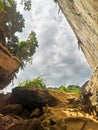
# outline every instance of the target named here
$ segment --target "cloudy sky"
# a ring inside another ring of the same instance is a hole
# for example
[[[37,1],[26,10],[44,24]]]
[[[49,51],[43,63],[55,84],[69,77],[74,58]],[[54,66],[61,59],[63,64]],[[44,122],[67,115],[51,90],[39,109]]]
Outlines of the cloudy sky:
[[[91,70],[82,52],[78,49],[77,40],[74,35],[73,32],[70,27],[66,20],[61,11],[59,13],[59,7],[52,1],[54,0],[32,0],[32,11],[28,13],[23,11],[22,8],[18,7],[26,20],[26,26],[23,33],[18,35],[21,40],[26,39],[31,30],[35,31],[37,35],[37,38],[39,43],[39,47],[33,57],[33,62],[32,64],[28,64],[24,70],[20,70],[18,74],[17,75],[17,79],[14,80],[14,84],[17,85],[17,83],[24,81],[26,79],[32,79],[42,74],[43,74],[48,86],[59,86],[65,83],[65,81],[67,85],[72,84],[80,85],[84,83],[84,82],[88,80],[91,74]]]

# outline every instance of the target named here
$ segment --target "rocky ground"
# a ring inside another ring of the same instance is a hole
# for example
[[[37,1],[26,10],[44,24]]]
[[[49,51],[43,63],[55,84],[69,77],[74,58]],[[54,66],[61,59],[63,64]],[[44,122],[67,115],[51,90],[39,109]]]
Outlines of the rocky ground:
[[[1,94],[0,97],[0,130],[98,130],[98,122],[94,117],[93,113],[90,113],[88,108],[85,110],[81,107],[78,96],[74,94],[70,94],[62,92],[53,91],[45,90],[33,89],[29,87],[27,88],[22,88],[16,87],[18,88],[13,89],[12,93],[7,95]]]

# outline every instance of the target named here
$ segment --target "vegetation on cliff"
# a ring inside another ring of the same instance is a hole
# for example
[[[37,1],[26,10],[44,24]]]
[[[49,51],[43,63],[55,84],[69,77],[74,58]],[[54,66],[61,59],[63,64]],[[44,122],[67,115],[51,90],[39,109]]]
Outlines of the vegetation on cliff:
[[[44,79],[40,76],[37,76],[39,77],[32,79],[34,80],[29,80],[27,79],[23,82],[18,84],[20,85],[17,86],[24,87],[29,87],[27,86],[31,87],[30,86],[34,88],[37,88],[46,89],[46,84]]]
[[[43,77],[41,76],[37,76],[39,77],[35,78],[32,80],[27,79],[21,83],[18,84],[18,86],[23,87],[29,87],[36,88],[45,89],[58,91],[70,93],[80,94],[80,86],[75,85],[71,85],[67,86],[66,85],[62,85],[59,87],[47,87],[46,83]]]

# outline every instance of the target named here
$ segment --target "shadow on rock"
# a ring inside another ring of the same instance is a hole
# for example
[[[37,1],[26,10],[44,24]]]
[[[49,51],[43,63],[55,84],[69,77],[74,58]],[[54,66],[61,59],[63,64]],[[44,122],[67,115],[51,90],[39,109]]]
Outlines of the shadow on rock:
[[[47,105],[51,106],[55,106],[59,101],[46,90],[36,89],[31,88],[33,87],[23,87],[25,88],[19,87],[17,87],[13,89],[12,92],[11,96],[10,96],[7,104],[20,104],[24,106],[26,108],[30,109],[39,108],[43,108],[41,107]]]

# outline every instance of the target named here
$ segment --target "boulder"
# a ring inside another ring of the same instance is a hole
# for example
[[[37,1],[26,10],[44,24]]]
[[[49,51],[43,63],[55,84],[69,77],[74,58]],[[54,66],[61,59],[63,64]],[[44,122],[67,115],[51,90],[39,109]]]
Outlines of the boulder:
[[[42,130],[41,127],[40,122],[39,124],[39,120],[25,120],[14,116],[8,115],[0,117],[0,130]]]
[[[0,89],[2,89],[8,85],[14,77],[15,76],[15,72],[17,72],[21,63],[19,59],[16,57],[12,56],[10,52],[9,52],[7,48],[0,44]]]
[[[8,100],[10,96],[10,93],[5,94],[1,93],[0,94],[0,111],[5,107]]]
[[[41,107],[47,105],[51,106],[55,106],[58,102],[58,101],[54,96],[50,94],[48,90],[34,89],[32,88],[34,87],[17,87],[13,89],[12,92],[11,96],[10,96],[7,104],[20,104],[24,106],[26,108],[32,109],[37,108],[43,108]]]
[[[8,105],[4,107],[1,111],[1,113],[5,115],[8,114],[13,114],[17,115],[20,114],[23,108],[22,105],[18,104],[10,104],[12,105]]]

